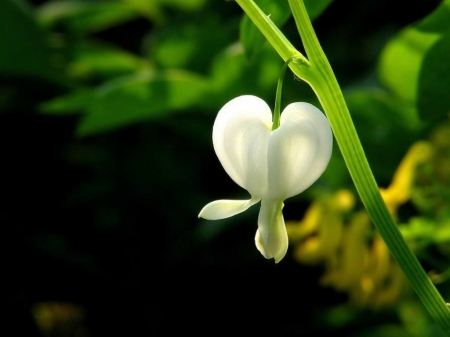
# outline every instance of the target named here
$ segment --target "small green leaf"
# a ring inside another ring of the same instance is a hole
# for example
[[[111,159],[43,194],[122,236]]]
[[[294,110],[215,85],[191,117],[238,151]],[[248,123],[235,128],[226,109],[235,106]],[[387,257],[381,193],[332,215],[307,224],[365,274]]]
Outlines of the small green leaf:
[[[437,119],[449,113],[448,102],[444,102],[445,92],[449,85],[448,76],[442,76],[443,71],[448,71],[448,49],[445,45],[445,41],[437,43],[442,38],[443,34],[450,35],[450,0],[445,0],[437,8],[414,27],[406,28],[396,37],[390,41],[384,49],[380,58],[379,71],[379,76],[384,85],[408,104],[412,104],[417,109],[421,119],[429,121]]]
[[[166,22],[166,18],[158,1],[158,0],[149,1],[147,0],[123,0],[143,16],[150,20],[153,24],[158,25],[164,24]]]
[[[388,88],[398,96],[408,102],[412,103],[416,102],[417,85],[422,62],[425,54],[432,44],[439,38],[438,34],[429,33],[420,31],[414,28],[407,28],[396,37],[388,43],[381,54],[378,72],[381,82]]]
[[[219,21],[217,16],[205,17],[202,21],[195,20],[187,21],[179,20],[172,23],[162,31],[152,34],[149,46],[148,53],[149,58],[162,68],[170,68],[185,69],[196,72],[204,72],[205,65],[209,63],[215,58],[217,51],[222,49],[228,44],[227,41],[233,41],[235,37],[231,29],[223,29],[223,24]],[[211,34],[211,32],[220,32],[220,40],[215,34]]]
[[[86,108],[92,101],[94,93],[93,90],[80,90],[74,91],[66,95],[58,97],[44,103],[40,107],[40,112],[45,114],[60,115],[67,115],[78,114],[84,111]]]
[[[74,60],[69,67],[69,71],[71,75],[77,78],[88,78],[93,77],[110,78],[143,71],[150,70],[150,66],[147,61],[135,55],[108,44],[91,41],[84,41],[74,46],[73,58]]]
[[[155,0],[158,2],[162,5],[169,5],[178,9],[183,10],[189,11],[190,10],[196,10],[201,9],[206,2],[206,0]],[[140,0],[143,1],[149,1],[147,0]]]
[[[72,31],[83,33],[97,32],[131,20],[139,16],[139,14],[135,7],[125,2],[113,1],[106,2],[102,1],[76,1],[71,0],[62,2],[49,2],[41,6],[37,12],[40,22],[46,26],[50,26],[61,23]]]
[[[417,94],[417,106],[420,117],[425,121],[434,121],[448,119],[450,116],[450,62],[450,32],[436,42],[428,51],[425,55],[420,72]]]
[[[430,14],[418,24],[416,28],[421,31],[437,33],[444,33],[450,31],[450,0],[445,0]]]
[[[207,91],[208,85],[205,79],[195,74],[179,71],[170,71],[162,73],[154,73],[135,76],[111,82],[98,89],[93,98],[92,102],[87,108],[87,113],[83,118],[76,131],[78,136],[85,136],[113,130],[139,122],[163,117],[176,111],[192,107],[199,103]]]
[[[23,5],[22,7],[19,2],[8,0],[2,0],[0,3],[0,74],[4,75],[23,76],[30,76],[50,80],[57,78],[55,70],[51,63],[51,51],[46,42],[46,38],[45,34],[37,25],[33,18]]]
[[[158,25],[164,25],[167,23],[168,19],[172,19],[170,15],[166,15],[166,11],[164,11],[164,7],[171,7],[177,10],[188,12],[191,11],[195,11],[199,10],[203,8],[206,2],[206,0],[138,0],[122,0],[133,8],[143,16],[150,20],[153,24]],[[173,20],[171,22],[173,25]]]

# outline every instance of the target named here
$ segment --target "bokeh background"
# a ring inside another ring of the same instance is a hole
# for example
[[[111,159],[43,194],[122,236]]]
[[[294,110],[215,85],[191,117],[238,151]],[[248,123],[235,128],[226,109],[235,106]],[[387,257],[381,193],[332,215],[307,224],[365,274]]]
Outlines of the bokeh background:
[[[214,152],[211,139],[213,121],[220,108],[232,98],[246,94],[258,95],[272,106],[282,60],[243,17],[243,12],[235,1],[209,0],[0,0],[0,143],[3,172],[1,214],[5,246],[3,274],[7,313],[1,334],[7,336],[161,336],[175,333],[216,335],[220,333],[314,336],[332,333],[345,336],[443,336],[405,283],[381,305],[371,305],[371,300],[356,303],[349,289],[319,282],[329,266],[322,260],[305,262],[293,252],[304,241],[292,242],[286,257],[278,264],[263,258],[254,245],[259,205],[233,218],[214,222],[196,218],[201,208],[212,200],[248,198],[248,194],[227,177]],[[438,8],[439,0],[390,1],[386,0],[306,1],[318,36],[342,88],[369,161],[380,187],[388,188],[409,148],[419,140],[434,142],[445,161],[426,158],[421,181],[414,180],[406,198],[396,206],[398,223],[404,224],[414,249],[444,296],[450,300],[449,268],[450,218],[448,99],[449,77],[449,1],[443,2],[438,13],[418,30],[412,28]],[[308,191],[285,202],[284,217],[294,227],[312,205],[344,189],[355,197],[353,207],[339,218],[345,222],[355,212],[363,210],[336,144],[328,170]],[[302,51],[301,40],[285,4],[261,1],[292,43]],[[310,88],[289,73],[285,78],[282,105],[304,100],[321,107]],[[371,230],[367,246],[376,234]],[[414,230],[408,227],[416,219]]]

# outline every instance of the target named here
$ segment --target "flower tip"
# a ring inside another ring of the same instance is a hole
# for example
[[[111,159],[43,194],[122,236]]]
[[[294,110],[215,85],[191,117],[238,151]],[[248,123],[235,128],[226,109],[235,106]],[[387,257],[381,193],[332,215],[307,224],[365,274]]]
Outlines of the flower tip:
[[[198,218],[203,218],[203,215],[205,208],[204,206],[200,211],[198,215]]]
[[[274,259],[275,263],[279,263],[286,255],[288,248],[288,240],[287,233],[282,213],[282,209],[284,205],[282,201],[268,201],[263,199],[258,220],[258,229],[255,236],[255,243],[257,248],[266,259]]]
[[[286,250],[285,250],[282,252],[273,257],[275,261],[275,264],[278,264],[285,256],[287,252],[287,248],[286,246]]]
[[[274,259],[275,264],[278,264],[285,256],[287,252],[287,241],[285,245],[283,241],[272,254],[272,252],[269,247],[264,247],[264,244],[262,243],[261,236],[259,230],[257,230],[255,237],[255,243],[257,248],[264,257],[264,258],[269,259]]]
[[[261,199],[253,198],[249,200],[217,200],[210,203],[203,207],[198,216],[199,218],[203,218],[209,220],[218,220],[227,218],[243,212],[256,203]]]

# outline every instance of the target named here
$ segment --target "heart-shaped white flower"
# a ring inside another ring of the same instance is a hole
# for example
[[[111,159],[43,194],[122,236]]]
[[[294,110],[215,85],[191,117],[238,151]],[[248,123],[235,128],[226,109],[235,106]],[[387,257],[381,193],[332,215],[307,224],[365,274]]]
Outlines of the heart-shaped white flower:
[[[235,182],[250,193],[251,200],[219,200],[209,203],[201,210],[199,217],[211,220],[227,218],[242,212],[261,200],[261,207],[258,219],[258,228],[255,238],[256,246],[265,258],[274,258],[277,263],[285,256],[288,246],[287,234],[282,213],[283,201],[302,192],[316,181],[324,171],[330,159],[332,150],[332,133],[328,121],[321,111],[309,103],[294,103],[287,106],[281,115],[280,126],[272,132],[272,115],[269,107],[261,98],[245,94],[230,101],[218,113],[213,128],[213,143],[215,151],[224,169]]]

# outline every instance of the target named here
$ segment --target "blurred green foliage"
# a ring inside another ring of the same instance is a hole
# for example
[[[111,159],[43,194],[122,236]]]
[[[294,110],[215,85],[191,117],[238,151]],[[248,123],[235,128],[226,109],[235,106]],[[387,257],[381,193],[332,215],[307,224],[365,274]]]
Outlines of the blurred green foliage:
[[[182,325],[184,332],[213,333],[217,331],[314,335],[333,333],[356,336],[440,336],[421,308],[414,314],[402,314],[401,308],[377,312],[347,307],[345,295],[317,286],[319,269],[300,265],[288,257],[276,266],[262,258],[252,242],[256,228],[256,210],[214,223],[196,219],[201,206],[219,197],[246,198],[223,171],[212,149],[211,132],[216,112],[229,100],[242,94],[255,94],[273,105],[276,83],[282,62],[234,1],[200,0],[0,0],[0,132],[3,174],[2,189],[4,195],[2,214],[8,258],[6,273],[12,282],[8,298],[12,326],[17,335],[40,335],[29,311],[32,304],[44,301],[69,301],[87,308],[86,328],[91,336],[113,334],[129,335],[174,333]],[[379,186],[387,186],[405,152],[414,141],[428,138],[435,128],[449,118],[449,1],[411,1],[407,10],[388,1],[305,1],[322,45],[336,73]],[[440,213],[439,232],[434,232],[436,217],[417,218],[406,235],[427,239],[422,255],[427,269],[448,276],[448,230],[449,213]],[[315,194],[353,186],[337,146],[329,166],[319,181],[307,192],[287,202],[285,218],[299,219]],[[303,48],[285,2],[259,2],[297,48]],[[318,102],[308,85],[286,75],[281,105],[297,101]],[[402,212],[402,220],[418,215],[422,209],[410,203]],[[416,334],[409,327],[415,316],[427,322]],[[450,297],[449,276],[440,281],[443,294]]]

